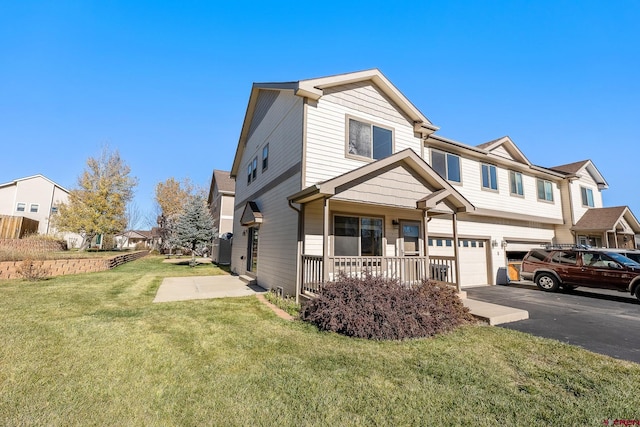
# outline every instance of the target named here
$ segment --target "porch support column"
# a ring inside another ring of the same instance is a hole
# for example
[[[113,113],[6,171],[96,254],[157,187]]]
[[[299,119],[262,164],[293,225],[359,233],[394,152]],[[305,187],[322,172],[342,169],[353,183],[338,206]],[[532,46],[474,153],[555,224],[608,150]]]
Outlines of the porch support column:
[[[460,265],[459,252],[458,237],[457,218],[457,214],[455,211],[452,215],[453,237],[454,248],[455,268],[455,272],[456,282],[455,280],[456,287],[458,294],[461,290],[460,283]]]
[[[322,279],[324,283],[328,280],[329,274],[328,256],[329,254],[328,249],[329,237],[329,201],[326,197],[323,200],[323,277]]]
[[[428,244],[428,212],[425,210],[423,210],[423,256],[427,257],[427,259],[429,255]]]

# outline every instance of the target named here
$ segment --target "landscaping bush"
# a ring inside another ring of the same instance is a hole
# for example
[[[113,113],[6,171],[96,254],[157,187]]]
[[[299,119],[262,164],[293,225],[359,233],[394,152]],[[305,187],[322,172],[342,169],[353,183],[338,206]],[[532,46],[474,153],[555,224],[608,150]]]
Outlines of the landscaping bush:
[[[43,280],[50,276],[51,272],[48,268],[44,267],[42,260],[34,260],[30,258],[26,258],[17,268],[16,271],[20,276],[29,281],[34,281]]]
[[[337,281],[325,284],[318,297],[303,304],[300,315],[301,319],[314,324],[321,330],[333,331],[347,336],[380,340],[398,340],[412,338],[427,337],[452,330],[457,327],[474,319],[461,302],[453,288],[425,280],[420,285],[409,288],[400,284],[395,280],[367,275],[362,278],[347,277],[342,274]]]

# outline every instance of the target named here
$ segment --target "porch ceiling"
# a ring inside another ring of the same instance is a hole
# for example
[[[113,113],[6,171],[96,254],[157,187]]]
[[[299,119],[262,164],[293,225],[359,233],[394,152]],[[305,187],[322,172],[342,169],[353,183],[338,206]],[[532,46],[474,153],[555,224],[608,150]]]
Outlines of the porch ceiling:
[[[395,189],[398,194],[379,194],[380,199],[391,199],[401,197],[399,194],[408,189],[402,187],[419,184],[419,192],[412,192],[412,198],[413,207],[426,210],[433,209],[439,204],[443,204],[454,212],[467,212],[475,210],[474,206],[456,190],[411,149],[405,149],[386,158],[373,162],[334,178],[307,188],[288,197],[291,202],[303,204],[321,198],[330,198],[353,190],[369,183],[372,188],[377,185],[385,180],[384,174],[388,174],[401,167],[410,174],[413,179],[408,179],[404,182],[389,182],[385,189]],[[398,173],[396,177],[402,178]]]

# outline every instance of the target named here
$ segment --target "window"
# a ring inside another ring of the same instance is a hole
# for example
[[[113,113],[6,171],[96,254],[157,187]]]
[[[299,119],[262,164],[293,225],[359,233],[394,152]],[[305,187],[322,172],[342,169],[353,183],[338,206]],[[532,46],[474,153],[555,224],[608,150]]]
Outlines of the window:
[[[348,121],[348,143],[347,152],[351,155],[377,160],[391,155],[393,151],[393,134],[392,130],[349,118]]]
[[[30,212],[33,213],[37,213],[39,209],[39,205],[37,204],[31,204],[30,207]]]
[[[539,200],[549,201],[552,202],[553,200],[553,189],[552,184],[550,181],[538,179],[537,182],[537,195]]]
[[[57,206],[53,206],[52,208],[51,206],[51,213],[54,214],[58,212],[58,208]]]
[[[356,217],[342,216],[334,216],[334,256],[382,256],[383,219],[379,218]]]
[[[25,212],[26,208],[26,203],[17,203],[16,210],[18,212]]]
[[[257,157],[253,159],[253,161],[248,165],[247,170],[247,184],[249,184],[255,180],[257,176]]]
[[[518,172],[510,171],[510,193],[513,195],[524,196],[523,181],[522,174]]]
[[[264,172],[268,167],[269,146],[269,144],[268,143],[263,149],[262,152],[262,171]]]
[[[497,170],[494,165],[482,164],[481,171],[482,169],[482,186],[484,189],[488,189],[497,191],[498,187],[497,182]]]
[[[589,188],[581,187],[582,203],[583,206],[590,207],[594,207],[594,205],[593,190]]]
[[[450,181],[461,182],[460,156],[433,150],[431,152],[431,167],[441,176]]]
[[[551,262],[560,264],[571,265],[577,265],[577,257],[575,252],[569,251],[559,251],[553,254]]]

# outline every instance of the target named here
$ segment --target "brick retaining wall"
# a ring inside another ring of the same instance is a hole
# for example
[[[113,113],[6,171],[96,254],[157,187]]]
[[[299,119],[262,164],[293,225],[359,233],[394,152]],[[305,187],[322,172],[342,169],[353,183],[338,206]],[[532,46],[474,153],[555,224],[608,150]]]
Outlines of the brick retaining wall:
[[[147,255],[148,251],[138,251],[115,256],[108,258],[78,258],[51,260],[36,260],[35,263],[42,263],[43,267],[49,270],[49,276],[55,276],[94,272],[109,270],[125,263],[138,259]],[[8,261],[6,262],[0,262],[0,279],[9,279],[22,278],[16,271],[23,261]]]
[[[0,250],[7,250],[23,252],[54,252],[67,250],[67,245],[65,241],[42,239],[0,239]]]

